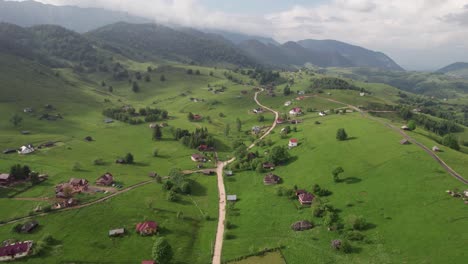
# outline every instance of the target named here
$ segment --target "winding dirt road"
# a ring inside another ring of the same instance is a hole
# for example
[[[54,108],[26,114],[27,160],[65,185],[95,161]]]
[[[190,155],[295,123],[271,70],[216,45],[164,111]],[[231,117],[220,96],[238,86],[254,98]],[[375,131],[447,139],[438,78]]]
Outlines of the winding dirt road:
[[[216,170],[217,174],[218,187],[219,197],[219,210],[218,223],[212,263],[215,264],[221,264],[221,259],[223,243],[223,237],[225,229],[226,205],[226,195],[223,174],[224,167],[229,164],[233,162],[235,158],[230,159],[230,160],[222,162],[223,161],[218,161]],[[271,127],[257,140],[248,147],[249,150],[254,147],[258,141],[262,140],[271,133],[276,126],[276,121],[279,117],[279,113],[272,109],[261,104],[258,100],[258,94],[264,91],[263,89],[255,93],[254,99],[257,104],[261,107],[275,114],[275,118],[273,123]]]

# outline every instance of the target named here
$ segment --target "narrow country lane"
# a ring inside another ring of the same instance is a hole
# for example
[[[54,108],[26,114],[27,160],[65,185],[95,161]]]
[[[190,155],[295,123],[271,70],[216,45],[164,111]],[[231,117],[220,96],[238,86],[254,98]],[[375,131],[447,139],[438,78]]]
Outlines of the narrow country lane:
[[[221,264],[221,259],[223,243],[223,237],[225,229],[226,207],[226,197],[224,181],[223,172],[224,167],[233,162],[236,159],[234,158],[224,162],[218,160],[217,167],[217,175],[219,198],[219,212],[217,229],[212,264]],[[275,118],[272,125],[258,140],[251,144],[248,148],[249,149],[253,148],[257,142],[263,139],[271,133],[276,126],[276,121],[279,117],[279,113],[272,109],[261,104],[258,100],[258,94],[264,91],[263,89],[255,93],[254,98],[255,102],[261,107],[275,114]]]

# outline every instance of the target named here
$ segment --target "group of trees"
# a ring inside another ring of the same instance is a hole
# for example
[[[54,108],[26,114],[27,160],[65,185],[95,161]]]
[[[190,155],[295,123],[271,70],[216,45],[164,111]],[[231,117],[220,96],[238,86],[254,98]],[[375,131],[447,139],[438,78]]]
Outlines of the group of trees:
[[[450,133],[462,132],[463,128],[458,125],[453,121],[447,120],[442,120],[440,121],[422,114],[415,114],[411,111],[409,107],[400,107],[398,112],[399,116],[405,120],[413,120],[417,124],[427,130],[437,134],[443,136]]]
[[[181,171],[182,170],[174,168],[170,171],[168,180],[164,182],[162,186],[163,190],[168,191],[167,196],[167,200],[170,201],[177,201],[178,199],[177,194],[184,194],[186,195],[191,193],[191,185],[190,183]]]
[[[32,171],[31,170],[27,165],[22,166],[19,164],[15,164],[17,165],[13,165],[10,169],[10,174],[13,178],[15,180],[24,180],[31,176],[30,175]]]
[[[201,145],[206,145],[210,147],[215,147],[215,142],[214,138],[210,135],[209,136],[208,129],[203,127],[201,128],[197,128],[195,131],[191,132],[178,128],[173,131],[173,135],[175,140],[177,140],[186,146],[193,149],[198,147]]]
[[[116,107],[118,108],[110,108],[103,110],[103,115],[117,120],[131,124],[140,124],[144,122],[153,122],[168,119],[168,111],[160,109],[147,107],[145,108],[140,108],[138,112],[132,107],[122,108]],[[143,119],[139,117],[145,117]]]
[[[323,77],[321,78],[316,78],[312,79],[308,91],[319,89],[327,89],[348,90],[352,90],[369,93],[369,91],[367,91],[363,88],[358,87],[342,79],[334,77]]]

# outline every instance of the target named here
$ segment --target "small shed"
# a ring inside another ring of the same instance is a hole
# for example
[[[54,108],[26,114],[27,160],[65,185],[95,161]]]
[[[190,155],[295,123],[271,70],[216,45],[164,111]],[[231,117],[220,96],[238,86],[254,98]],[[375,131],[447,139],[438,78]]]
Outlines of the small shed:
[[[298,140],[295,138],[293,138],[289,140],[289,142],[288,146],[291,148],[293,147],[297,147],[298,145]]]
[[[107,118],[108,119],[104,119],[104,123],[109,124],[109,123],[113,123],[115,121],[113,119]]]
[[[308,205],[312,204],[312,202],[314,198],[314,196],[310,193],[306,193],[308,192],[300,194],[299,193],[298,198],[299,202],[303,205]]]
[[[28,222],[21,226],[20,232],[23,233],[31,233],[34,229],[38,227],[39,223],[37,221],[33,220]]]
[[[312,228],[313,228],[313,224],[311,222],[304,220],[303,221],[299,221],[292,224],[291,226],[292,230],[297,231],[303,231],[308,230]]]
[[[234,175],[232,170],[228,170],[224,171],[225,176],[233,176]]]
[[[441,150],[439,147],[435,146],[433,146],[432,149],[433,152],[440,152]]]
[[[407,139],[402,139],[400,142],[401,145],[406,145],[410,144],[410,141]]]
[[[227,201],[232,202],[233,202],[237,201],[237,195],[227,195]]]
[[[139,223],[136,226],[136,232],[140,234],[141,235],[152,235],[156,233],[158,228],[158,224],[156,222],[152,221],[147,221]]]
[[[124,228],[121,228],[117,229],[109,230],[109,235],[110,237],[123,236],[125,234],[125,230]]]

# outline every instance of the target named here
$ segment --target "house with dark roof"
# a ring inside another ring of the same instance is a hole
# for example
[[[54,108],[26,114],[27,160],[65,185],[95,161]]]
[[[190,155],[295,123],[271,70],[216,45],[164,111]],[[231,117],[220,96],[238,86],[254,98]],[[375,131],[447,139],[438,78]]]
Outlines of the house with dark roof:
[[[295,231],[304,231],[312,228],[313,226],[311,222],[304,220],[302,221],[298,221],[291,225],[291,228]]]
[[[282,179],[278,176],[272,173],[266,174],[263,181],[265,185],[273,185],[278,184],[281,180]]]
[[[196,153],[194,154],[192,154],[191,157],[192,161],[197,162],[205,162],[207,161],[206,156],[205,158],[202,154]]]
[[[0,185],[8,185],[13,179],[13,178],[10,174],[2,173],[0,175]]]
[[[156,222],[152,221],[147,221],[139,223],[136,226],[136,232],[143,236],[148,235],[152,235],[156,233],[158,228],[158,224]]]
[[[97,185],[108,186],[109,186],[113,183],[114,179],[112,174],[108,172],[106,173],[100,177],[98,179],[96,182]]]
[[[401,145],[406,145],[410,144],[410,141],[409,140],[405,138],[406,139],[402,139],[400,142]]]
[[[272,163],[266,162],[268,163],[263,163],[262,165],[264,169],[269,169],[271,170],[275,169],[275,165],[276,164]]]
[[[23,233],[31,233],[34,229],[38,227],[39,223],[37,221],[33,220],[28,222],[21,226],[20,232]]]
[[[299,193],[298,198],[299,202],[303,205],[307,204],[308,205],[312,204],[312,202],[314,198],[314,196],[310,193],[306,193],[308,192],[300,194]]]
[[[24,242],[19,242],[5,245],[1,247],[0,248],[0,261],[9,261],[28,256],[31,252],[32,247],[33,245],[33,241],[22,241]]]

